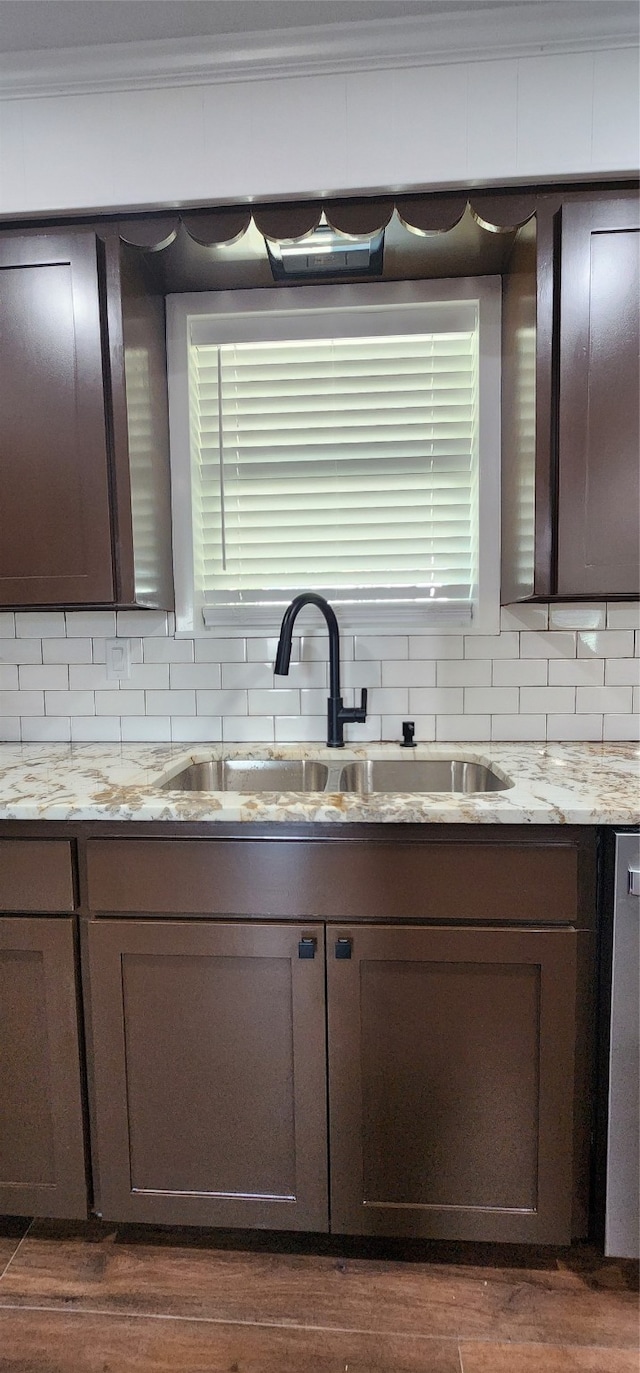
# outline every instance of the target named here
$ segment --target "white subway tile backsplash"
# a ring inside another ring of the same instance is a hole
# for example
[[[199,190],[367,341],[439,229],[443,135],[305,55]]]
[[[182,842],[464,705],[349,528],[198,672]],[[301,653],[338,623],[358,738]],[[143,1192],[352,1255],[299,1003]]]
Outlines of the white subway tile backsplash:
[[[430,659],[438,661],[453,659],[462,659],[464,655],[464,636],[455,634],[447,635],[434,634],[430,636],[424,635],[410,636],[408,641],[409,647],[408,656],[412,659]],[[381,655],[386,658],[391,655]],[[395,657],[402,656],[395,653]]]
[[[604,714],[604,721],[603,738],[608,741],[629,741],[634,742],[640,740],[640,716],[632,714],[614,714]]]
[[[488,714],[476,715],[457,715],[438,714],[436,721],[436,741],[445,742],[485,741],[490,739],[491,718]]]
[[[492,665],[492,682],[494,686],[546,686],[548,681],[548,660],[541,658],[527,658],[525,659],[496,659]]]
[[[151,664],[167,663],[174,664],[186,664],[194,662],[194,653],[195,645],[194,640],[184,639],[162,638],[158,637],[142,639],[144,655],[144,662]]]
[[[274,738],[274,716],[254,716],[250,717],[230,716],[222,717],[222,737],[224,742],[272,742]]]
[[[71,719],[67,717],[46,716],[37,718],[23,718],[22,723],[22,743],[34,742],[57,741],[69,742],[71,738]]]
[[[581,659],[554,659],[549,661],[549,685],[560,686],[596,686],[604,684],[604,659]]]
[[[382,715],[403,714],[405,719],[409,706],[409,689],[398,687],[396,688],[376,688],[369,690],[367,712]],[[356,701],[359,705],[359,696],[356,691]]]
[[[49,637],[64,637],[66,632],[64,612],[15,612],[15,633],[18,638]]]
[[[120,687],[122,691],[137,690],[168,691],[170,684],[170,669],[169,664],[142,664],[132,666],[130,676],[120,680]]]
[[[106,678],[106,664],[98,663],[96,664],[72,664],[63,669],[69,676],[68,686],[73,690],[106,690],[119,691],[120,682]],[[43,670],[55,670],[50,667]]]
[[[151,610],[122,610],[117,612],[117,625],[116,630],[118,637],[128,637],[132,635],[148,636],[168,636],[168,617],[166,612]]]
[[[464,695],[463,688],[410,688],[409,693],[409,711],[423,714],[441,714],[450,715],[462,713],[464,708]]]
[[[180,742],[219,742],[222,738],[222,720],[220,716],[171,716],[171,736],[173,741]]]
[[[194,690],[145,690],[145,713],[149,716],[161,716],[175,713],[183,716],[196,715],[196,694]]]
[[[547,737],[548,741],[566,742],[579,740],[599,742],[603,736],[603,715],[595,713],[582,715],[570,714],[548,714],[547,719]]]
[[[25,638],[18,640],[14,638],[0,639],[0,663],[25,664],[43,662],[43,641],[38,638]],[[62,658],[54,661],[64,661]]]
[[[569,713],[575,711],[575,687],[547,687],[535,688],[521,687],[520,692],[520,713],[526,714],[533,713]]]
[[[520,635],[520,658],[576,658],[576,632],[550,632],[533,633],[525,632]]]
[[[25,716],[44,715],[44,692],[36,690],[21,690],[15,691],[9,690],[0,692],[0,719],[4,716]]]
[[[408,665],[406,660],[394,661],[388,664],[373,661],[354,661],[343,664],[341,676],[342,685],[347,688],[354,689],[380,687],[382,683],[382,666],[406,672]]]
[[[501,714],[492,717],[491,726],[491,740],[504,742],[515,741],[544,741],[546,737],[546,725],[547,717],[543,714]]]
[[[606,603],[582,603],[578,604],[557,604],[549,606],[549,630],[575,630],[579,631],[594,630],[604,630],[606,626]]]
[[[356,635],[354,641],[354,655],[356,659],[373,659],[377,661],[402,659],[409,657],[409,641],[406,635],[374,636],[366,636]],[[411,656],[426,656],[428,655],[416,654]]]
[[[227,690],[255,688],[274,688],[274,682],[273,663],[269,662],[253,662],[249,663],[226,663],[222,665],[222,687]],[[286,687],[288,679],[278,677],[275,681],[275,685],[281,684]],[[210,685],[203,682],[201,686]]]
[[[196,639],[195,644],[195,662],[214,662],[225,663],[246,661],[246,641],[242,638],[229,638],[225,639],[213,638],[211,639]],[[268,655],[260,654],[261,658]]]
[[[170,689],[201,689],[218,690],[221,685],[221,671],[220,664],[210,663],[172,663],[169,670],[170,674]]]
[[[620,631],[585,632],[578,635],[578,657],[589,657],[593,658],[616,657],[620,658],[633,656],[634,650],[634,635],[632,630]]]
[[[122,742],[143,742],[147,741],[162,742],[169,742],[171,738],[171,722],[170,717],[147,717],[142,714],[138,716],[123,716],[121,720]]]
[[[40,664],[25,664],[18,667],[20,688],[25,690],[34,689],[69,690],[69,669],[66,665]]]
[[[102,716],[125,715],[129,716],[145,714],[145,697],[143,691],[129,692],[125,694],[108,690],[96,690],[95,695],[95,707],[96,715]]]
[[[173,617],[161,612],[95,611],[37,612],[0,613],[0,737],[109,741],[147,739],[203,742],[216,740],[270,742],[325,738],[328,685],[328,643],[322,623],[293,640],[290,674],[282,678],[273,676],[276,637],[174,639]],[[500,635],[424,634],[342,635],[341,642],[343,696],[346,705],[357,704],[362,686],[370,690],[366,726],[350,725],[344,736],[352,742],[400,738],[403,719],[414,719],[417,739],[459,740],[574,738],[633,738],[638,728],[632,709],[640,704],[640,662],[638,604],[610,604],[558,605],[519,605],[502,608]],[[117,634],[129,640],[132,666],[131,678],[113,682],[106,676],[105,640]]]
[[[248,712],[247,692],[242,690],[226,690],[222,691],[212,690],[196,690],[196,706],[197,714],[208,715],[220,714],[223,718],[227,716],[246,716]]]
[[[606,686],[625,685],[637,686],[640,682],[640,662],[636,657],[620,659],[607,659],[605,665],[605,682]]]
[[[18,691],[19,685],[19,670],[18,665],[0,663],[0,690],[13,690]]]
[[[85,690],[73,691],[45,690],[44,694],[45,702],[45,714],[50,715],[86,715],[95,715],[95,698],[93,692]]]
[[[326,714],[322,716],[298,716],[276,716],[275,721],[275,742],[326,742],[327,726],[327,719]]]
[[[41,651],[37,660],[33,657],[30,661],[42,661],[46,663],[92,663],[92,641],[88,638],[65,639],[55,638],[44,638],[41,642]]]
[[[119,715],[114,717],[82,716],[71,718],[71,742],[121,742],[121,727]]]
[[[476,659],[478,660],[445,660],[436,664],[436,679],[438,687],[472,686],[477,687],[491,686],[492,676],[492,664],[490,660]]]
[[[519,650],[519,634],[514,631],[505,631],[498,635],[479,635],[475,636],[467,635],[464,640],[464,655],[466,659],[484,659],[517,658]]]
[[[489,714],[494,715],[499,713],[514,714],[518,712],[519,696],[519,689],[515,687],[497,687],[477,688],[471,687],[464,690],[464,708],[466,714]]]
[[[0,742],[20,742],[21,736],[21,719],[17,716],[11,717],[4,715],[0,712]]]
[[[609,603],[607,607],[607,630],[623,630],[627,629],[636,630],[640,628],[640,601],[625,603]],[[2,633],[0,616],[0,634]]]
[[[413,687],[422,686],[435,687],[437,662],[430,660],[409,659],[381,663],[381,685],[388,688],[397,687]],[[365,681],[359,682],[352,681],[349,685],[367,685]]]
[[[300,692],[295,689],[248,689],[248,711],[250,715],[264,715],[271,714],[277,716],[281,714],[291,715],[300,712]]]
[[[622,714],[632,711],[632,688],[628,686],[609,687],[578,687],[576,691],[576,713],[597,713]]]
[[[67,637],[108,638],[116,637],[116,613],[112,611],[85,612],[81,611],[67,611],[65,617]]]

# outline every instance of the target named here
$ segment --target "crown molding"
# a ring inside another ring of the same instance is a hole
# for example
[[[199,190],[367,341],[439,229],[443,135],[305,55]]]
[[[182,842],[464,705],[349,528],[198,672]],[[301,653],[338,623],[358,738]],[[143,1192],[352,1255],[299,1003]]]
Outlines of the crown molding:
[[[478,61],[637,46],[639,39],[638,7],[633,0],[609,0],[603,4],[588,0],[532,0],[509,8],[498,3],[490,7],[415,17],[295,28],[191,39],[157,40],[0,54],[0,98],[26,98],[182,86],[435,65],[458,61]]]

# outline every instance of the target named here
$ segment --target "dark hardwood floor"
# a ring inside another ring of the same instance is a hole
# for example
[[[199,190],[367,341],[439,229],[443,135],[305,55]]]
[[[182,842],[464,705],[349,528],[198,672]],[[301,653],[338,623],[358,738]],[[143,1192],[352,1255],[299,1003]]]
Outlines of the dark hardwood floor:
[[[0,1220],[0,1373],[638,1373],[638,1265],[605,1259],[590,1245],[564,1250],[485,1245],[392,1242],[118,1226]]]

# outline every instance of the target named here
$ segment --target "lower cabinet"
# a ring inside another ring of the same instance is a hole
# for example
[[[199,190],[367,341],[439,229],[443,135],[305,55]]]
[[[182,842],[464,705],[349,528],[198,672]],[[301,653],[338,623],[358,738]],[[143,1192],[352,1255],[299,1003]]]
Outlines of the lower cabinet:
[[[87,1201],[73,924],[72,918],[0,917],[0,1213],[62,1218],[81,1218],[87,1215]]]
[[[96,919],[88,924],[96,1126],[97,1204],[107,1219],[521,1242],[566,1243],[571,1239],[576,1033],[577,933],[574,929],[467,928],[361,924],[341,925],[124,919]]]
[[[573,1164],[573,1091],[576,1038],[576,931],[470,928],[368,927],[331,930],[328,941],[328,1016],[331,1173],[331,1227],[334,1232],[565,1244],[571,1239]]]
[[[124,920],[90,922],[88,932],[94,1062],[96,1202],[104,1217],[114,1220],[317,1231],[328,1230],[326,1123],[325,979],[323,928],[278,924]]]

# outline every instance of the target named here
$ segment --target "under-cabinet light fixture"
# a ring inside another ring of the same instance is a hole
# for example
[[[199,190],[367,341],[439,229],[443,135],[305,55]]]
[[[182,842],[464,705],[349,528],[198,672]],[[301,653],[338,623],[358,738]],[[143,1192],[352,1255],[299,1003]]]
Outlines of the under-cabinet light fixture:
[[[275,281],[305,279],[315,277],[374,277],[382,274],[383,260],[384,230],[368,238],[350,238],[333,230],[330,225],[321,223],[315,231],[304,238],[286,243],[265,240],[272,273]]]

